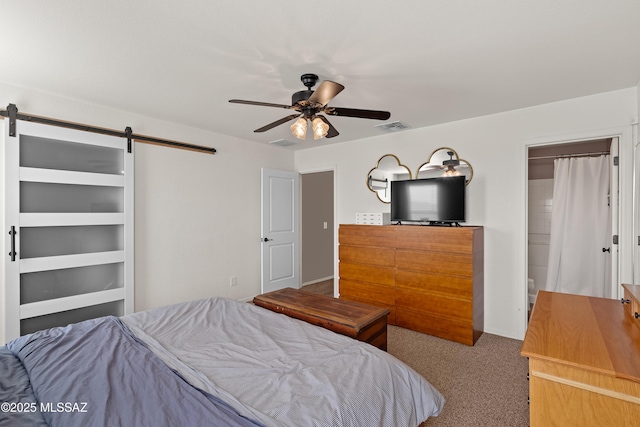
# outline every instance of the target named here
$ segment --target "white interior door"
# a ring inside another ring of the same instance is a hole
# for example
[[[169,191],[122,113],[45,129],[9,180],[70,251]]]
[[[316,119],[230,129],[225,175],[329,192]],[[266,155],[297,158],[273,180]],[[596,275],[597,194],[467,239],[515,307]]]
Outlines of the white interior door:
[[[261,289],[262,293],[268,292],[287,287],[300,288],[300,263],[299,244],[300,240],[299,223],[299,173],[262,168],[262,213],[261,260],[262,272]]]

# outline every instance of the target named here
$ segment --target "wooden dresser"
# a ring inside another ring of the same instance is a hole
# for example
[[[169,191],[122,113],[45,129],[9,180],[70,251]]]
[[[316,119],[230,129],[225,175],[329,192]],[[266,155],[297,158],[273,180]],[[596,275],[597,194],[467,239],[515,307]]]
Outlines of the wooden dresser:
[[[437,227],[405,225],[401,226],[379,226],[342,224],[339,229],[339,284],[340,298],[383,307],[390,310],[388,323],[470,345],[474,344],[483,332],[484,318],[483,227]]]
[[[634,301],[623,304],[617,300],[539,291],[520,354],[529,358],[530,392],[530,427],[549,426],[599,426],[640,426],[640,322],[632,312]],[[627,296],[638,295],[637,287],[625,286]]]

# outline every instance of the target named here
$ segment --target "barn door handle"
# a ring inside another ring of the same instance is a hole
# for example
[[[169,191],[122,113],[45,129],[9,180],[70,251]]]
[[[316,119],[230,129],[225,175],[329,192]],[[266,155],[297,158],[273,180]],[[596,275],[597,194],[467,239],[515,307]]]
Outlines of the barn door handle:
[[[11,231],[10,229],[9,234],[11,237],[11,248],[9,253],[10,259],[11,257],[11,262],[15,262],[16,255],[15,248],[15,237],[16,233],[15,226],[11,226]]]

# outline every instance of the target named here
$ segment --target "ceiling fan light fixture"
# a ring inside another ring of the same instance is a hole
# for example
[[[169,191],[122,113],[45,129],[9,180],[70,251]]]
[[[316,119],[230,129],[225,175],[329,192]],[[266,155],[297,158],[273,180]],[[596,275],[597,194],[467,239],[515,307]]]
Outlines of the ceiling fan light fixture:
[[[329,127],[323,120],[318,117],[315,117],[312,121],[312,126],[314,138],[314,140],[316,140],[324,138],[328,133]]]
[[[447,151],[447,155],[451,156],[450,157],[450,158],[442,162],[443,166],[447,166],[447,168],[452,167],[458,166],[460,163],[460,162],[457,158],[455,159],[453,158],[454,152],[450,151]]]
[[[456,159],[453,158],[454,152],[448,150],[447,153],[450,157],[449,159],[442,162],[442,166],[446,166],[446,170],[442,174],[442,176],[461,176],[462,174],[461,172],[455,169],[455,167],[460,165],[460,161],[456,158]]]
[[[306,86],[306,90],[295,92],[292,96],[291,105],[235,99],[230,99],[229,103],[272,107],[293,110],[297,113],[295,113],[254,130],[255,133],[261,133],[290,122],[297,118],[296,122],[290,127],[292,133],[297,139],[305,140],[308,125],[307,120],[312,121],[312,129],[314,133],[314,139],[333,138],[340,134],[324,115],[316,116],[320,113],[332,116],[337,116],[381,120],[388,120],[392,114],[388,111],[370,110],[351,108],[328,107],[329,102],[344,89],[344,85],[328,80],[323,80],[315,90],[310,89],[317,83],[318,75],[308,73],[301,76],[302,83]]]
[[[460,171],[456,170],[454,166],[450,164],[451,165],[448,165],[446,170],[442,173],[442,176],[448,177],[457,176],[461,176],[462,174]]]
[[[296,120],[290,127],[293,136],[297,138],[302,140],[306,139],[307,125],[307,121],[306,119],[301,117]]]

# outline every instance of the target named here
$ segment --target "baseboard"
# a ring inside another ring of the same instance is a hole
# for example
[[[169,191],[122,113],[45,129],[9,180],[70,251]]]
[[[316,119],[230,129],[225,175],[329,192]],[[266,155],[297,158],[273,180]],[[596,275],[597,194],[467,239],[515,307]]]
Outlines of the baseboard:
[[[332,275],[327,277],[326,277],[303,283],[302,284],[301,286],[305,286],[314,284],[329,280],[333,280],[334,278],[334,276]]]

